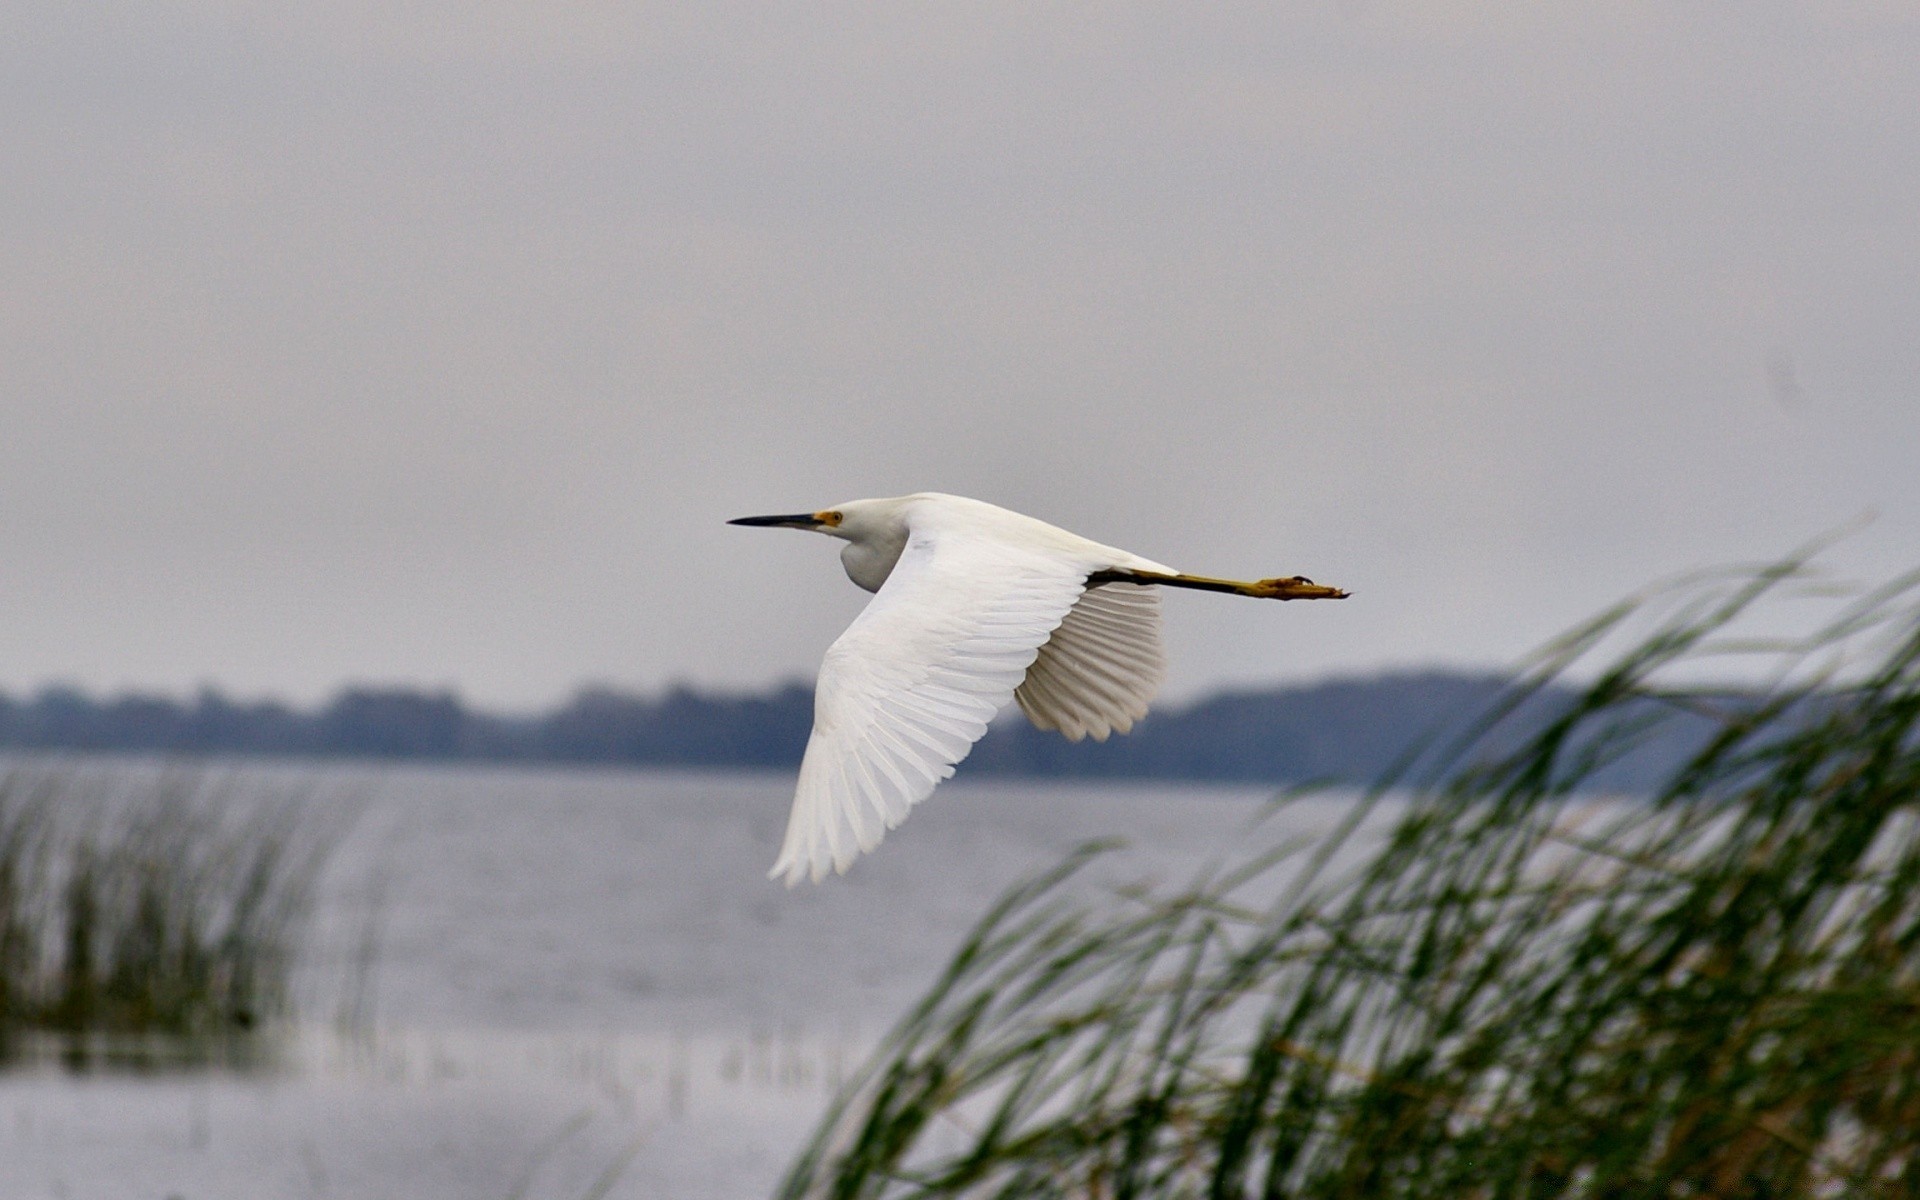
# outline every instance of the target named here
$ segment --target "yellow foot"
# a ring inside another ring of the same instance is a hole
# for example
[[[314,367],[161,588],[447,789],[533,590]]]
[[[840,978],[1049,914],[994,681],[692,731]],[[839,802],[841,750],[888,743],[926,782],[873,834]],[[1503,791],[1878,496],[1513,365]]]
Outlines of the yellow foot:
[[[1303,576],[1259,580],[1251,586],[1249,594],[1262,598],[1285,600],[1308,599],[1345,599],[1350,594],[1342,589],[1316,584]]]

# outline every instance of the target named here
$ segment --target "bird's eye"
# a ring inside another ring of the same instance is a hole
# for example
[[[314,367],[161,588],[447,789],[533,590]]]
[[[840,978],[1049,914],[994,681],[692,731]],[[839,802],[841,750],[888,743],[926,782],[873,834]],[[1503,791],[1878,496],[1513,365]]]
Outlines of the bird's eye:
[[[830,510],[816,514],[816,520],[828,527],[838,527],[844,519],[843,514],[838,511]]]

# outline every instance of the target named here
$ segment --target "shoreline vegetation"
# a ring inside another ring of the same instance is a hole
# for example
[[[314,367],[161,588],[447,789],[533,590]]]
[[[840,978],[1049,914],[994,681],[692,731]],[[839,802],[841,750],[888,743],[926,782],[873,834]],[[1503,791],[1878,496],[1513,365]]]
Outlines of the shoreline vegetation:
[[[812,689],[792,683],[761,694],[710,694],[679,687],[653,697],[589,688],[550,712],[509,717],[470,708],[453,692],[402,688],[350,688],[319,708],[303,711],[273,701],[237,702],[209,689],[188,701],[143,694],[97,699],[72,688],[52,687],[23,699],[0,695],[0,752],[116,752],[176,756],[240,756],[415,761],[791,769],[797,767],[812,721]],[[1013,718],[995,726],[961,768],[967,777],[1150,779],[1292,785],[1311,782],[1367,785],[1397,767],[1412,731],[1465,729],[1468,720],[1508,693],[1512,680],[1494,674],[1427,671],[1221,694],[1185,706],[1160,706],[1132,732],[1103,743],[1072,743]],[[1666,740],[1607,766],[1595,785],[1640,793],[1652,787],[1708,731],[1708,721],[1669,725]],[[1576,701],[1579,690],[1557,682],[1541,687],[1503,736],[1518,739]]]
[[[308,917],[314,883],[346,815],[320,819],[296,798],[249,783],[243,795],[215,776],[166,768],[128,775],[59,768],[14,768],[0,776],[0,1064],[52,1055],[68,1066],[252,1065],[271,1055],[274,1024],[291,1014],[290,981]]]
[[[1552,646],[1470,730],[1428,760],[1432,783],[1386,777],[1336,834],[1301,845],[1259,836],[1183,889],[1097,893],[1073,883],[1094,847],[1005,894],[837,1100],[778,1193],[789,1198],[959,1197],[1912,1196],[1920,1185],[1920,576],[1850,599],[1834,597],[1794,564],[1703,578],[1628,601]],[[1694,743],[1644,798],[1593,800],[1593,780],[1622,756],[1670,739],[1677,721]],[[1770,685],[1722,705],[1669,681],[1726,654],[1763,666]],[[1803,638],[1754,638],[1750,619],[1806,591],[1831,619]],[[1571,668],[1599,664],[1545,726],[1519,718]]]

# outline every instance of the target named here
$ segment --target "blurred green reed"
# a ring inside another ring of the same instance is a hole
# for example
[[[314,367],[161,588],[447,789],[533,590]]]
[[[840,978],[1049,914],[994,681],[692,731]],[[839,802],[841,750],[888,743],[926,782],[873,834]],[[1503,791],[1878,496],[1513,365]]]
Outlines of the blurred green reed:
[[[193,771],[108,772],[56,767],[16,767],[0,778],[0,1059],[51,1037],[84,1062],[102,1039],[120,1039],[113,1053],[124,1052],[131,1037],[173,1039],[170,1053],[245,1037],[286,1011],[294,951],[308,913],[312,886],[332,837],[305,819],[293,797],[238,792]]]
[[[1070,882],[1100,850],[1092,847],[1000,898],[936,983],[842,1094],[782,1186],[782,1196],[1192,1197],[1905,1196],[1920,1194],[1920,617],[1911,577],[1866,595],[1809,597],[1804,559],[1773,567],[1695,579],[1625,602],[1542,652],[1508,701],[1444,755],[1443,783],[1414,789],[1382,784],[1334,834],[1305,845],[1277,844],[1218,867],[1174,895],[1141,890],[1106,897]],[[1584,784],[1616,757],[1668,741],[1681,729],[1691,740],[1656,796],[1600,800]],[[1540,688],[1570,670],[1591,681],[1575,704],[1510,736]],[[1755,641],[1741,630],[1792,611],[1795,597],[1825,614],[1814,633]],[[1715,694],[1682,684],[1734,654],[1765,682]]]

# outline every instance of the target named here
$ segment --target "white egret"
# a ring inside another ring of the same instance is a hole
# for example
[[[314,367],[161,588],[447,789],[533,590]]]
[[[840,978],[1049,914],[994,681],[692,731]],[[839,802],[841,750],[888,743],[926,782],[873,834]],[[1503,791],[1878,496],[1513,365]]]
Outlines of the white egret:
[[[847,540],[840,557],[852,582],[877,595],[825,654],[816,685],[815,716],[782,849],[769,874],[793,884],[846,870],[859,853],[870,851],[964,758],[1008,699],[1014,699],[1033,724],[1076,740],[1128,731],[1144,714],[1165,673],[1157,586],[1175,586],[1270,599],[1341,599],[1348,593],[1296,577],[1245,582],[1194,576],[991,504],[952,495],[919,493],[897,498],[857,500],[812,513],[740,518],[729,524],[808,529]]]

